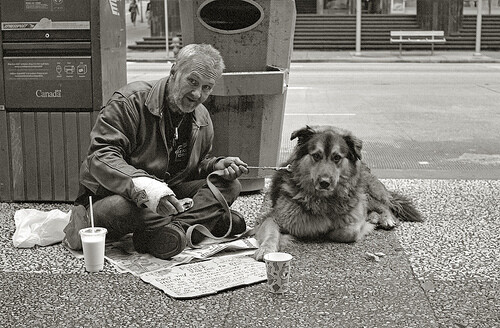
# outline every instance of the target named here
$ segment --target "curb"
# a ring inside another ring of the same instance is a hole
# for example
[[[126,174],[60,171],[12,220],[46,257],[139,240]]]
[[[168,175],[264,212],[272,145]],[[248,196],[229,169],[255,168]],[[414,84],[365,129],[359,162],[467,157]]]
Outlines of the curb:
[[[342,59],[301,59],[293,60],[290,62],[301,63],[365,63],[499,63],[500,60],[490,59],[483,59],[479,60],[469,59],[403,59],[399,58],[391,59],[365,59],[347,58]]]
[[[500,59],[497,59],[489,57],[477,58],[473,57],[457,58],[406,58],[402,57],[383,57],[379,58],[359,57],[325,58],[301,58],[291,59],[291,62],[296,63],[470,63],[500,63]],[[176,58],[139,58],[127,57],[126,62],[153,63],[165,63],[174,62]]]

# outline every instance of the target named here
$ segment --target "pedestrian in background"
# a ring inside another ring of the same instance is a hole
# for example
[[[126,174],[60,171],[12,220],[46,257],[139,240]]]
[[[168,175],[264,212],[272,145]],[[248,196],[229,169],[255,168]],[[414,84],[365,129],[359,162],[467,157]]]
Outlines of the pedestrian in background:
[[[149,27],[151,24],[151,2],[149,2],[147,3],[146,12],[146,18],[148,22]]]
[[[136,2],[136,0],[132,0],[132,2],[129,7],[129,11],[131,15],[131,20],[134,26],[136,25],[136,21],[138,10],[138,6]]]

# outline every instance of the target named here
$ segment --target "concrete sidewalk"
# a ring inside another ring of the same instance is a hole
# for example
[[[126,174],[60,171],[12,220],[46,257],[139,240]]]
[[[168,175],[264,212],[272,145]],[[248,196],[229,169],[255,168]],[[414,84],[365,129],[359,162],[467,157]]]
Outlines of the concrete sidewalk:
[[[15,229],[13,217],[16,210],[26,208],[70,210],[69,204],[0,203],[0,321],[3,327],[267,327],[402,327],[500,327],[500,308],[499,219],[500,180],[423,180],[383,179],[387,187],[411,197],[426,219],[424,223],[402,223],[392,231],[376,231],[364,240],[354,244],[339,244],[327,242],[296,242],[286,248],[293,256],[290,292],[280,296],[268,293],[264,283],[224,291],[214,295],[188,300],[176,300],[131,274],[118,272],[107,262],[103,272],[91,274],[84,271],[83,260],[76,260],[61,244],[17,250],[11,243]],[[242,195],[232,207],[245,215],[250,226],[265,207],[262,193]],[[379,262],[371,261],[365,252],[381,252],[386,254]]]
[[[371,62],[375,63],[379,62],[426,63],[493,63],[500,62],[500,52],[490,51],[481,52],[480,55],[475,55],[473,51],[435,51],[432,55],[430,49],[427,51],[422,50],[416,51],[403,51],[401,56],[398,50],[386,51],[363,51],[358,55],[353,51],[294,51],[292,54],[292,62]],[[127,61],[136,62],[166,62],[175,60],[172,55],[166,57],[166,51],[143,51],[127,50]]]
[[[326,52],[318,51],[294,51],[292,54],[292,62],[401,62],[424,63],[485,63],[500,62],[500,54],[497,52],[488,51],[475,55],[473,51],[435,51],[432,55],[430,50],[408,51],[403,51],[401,55],[397,49],[390,51],[363,51],[358,55],[353,51]]]

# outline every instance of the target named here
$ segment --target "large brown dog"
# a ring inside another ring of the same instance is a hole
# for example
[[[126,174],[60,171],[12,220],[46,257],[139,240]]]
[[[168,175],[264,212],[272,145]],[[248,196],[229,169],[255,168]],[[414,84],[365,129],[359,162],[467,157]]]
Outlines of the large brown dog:
[[[362,141],[354,136],[349,131],[329,126],[306,127],[292,133],[291,140],[298,138],[298,142],[292,154],[283,166],[289,165],[290,170],[280,170],[273,177],[270,192],[272,207],[256,227],[256,238],[261,245],[254,255],[260,261],[266,253],[279,251],[287,234],[295,237],[311,239],[324,238],[337,242],[355,242],[370,232],[377,226],[386,229],[395,228],[397,218],[408,221],[422,221],[422,217],[408,199],[394,192],[389,192],[379,180],[361,160]]]

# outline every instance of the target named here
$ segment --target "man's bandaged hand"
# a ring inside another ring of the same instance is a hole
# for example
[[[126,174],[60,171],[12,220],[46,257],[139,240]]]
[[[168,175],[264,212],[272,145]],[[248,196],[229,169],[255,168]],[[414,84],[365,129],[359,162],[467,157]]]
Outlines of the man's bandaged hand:
[[[193,200],[189,198],[186,198],[179,200],[173,195],[168,195],[161,198],[158,204],[156,212],[163,216],[169,216],[178,214],[183,212],[189,209],[193,206]]]
[[[146,206],[160,215],[165,216],[169,216],[184,212],[193,206],[193,200],[190,198],[186,198],[178,200],[173,192],[166,183],[147,177],[138,177],[133,179],[135,187],[144,190],[148,196],[148,201],[146,202]]]

